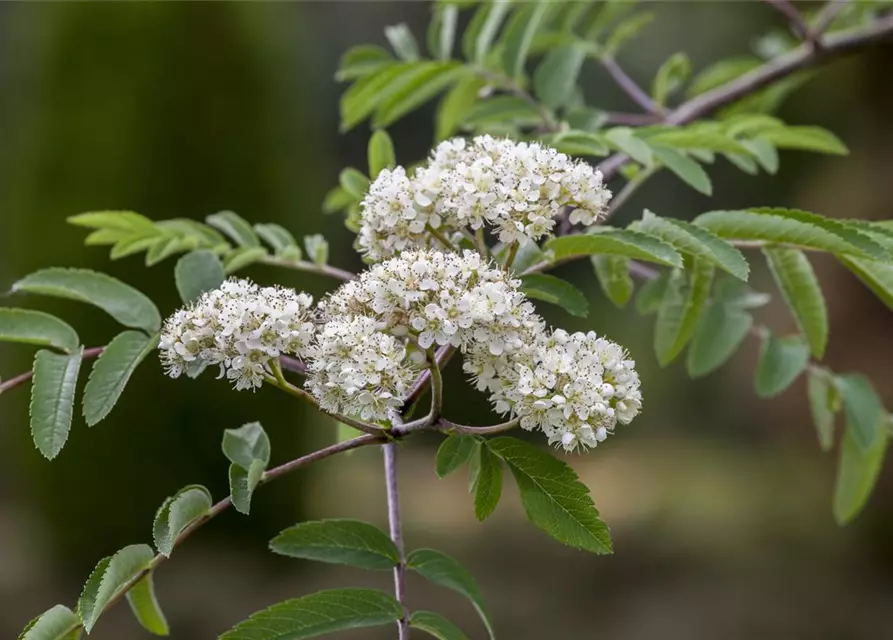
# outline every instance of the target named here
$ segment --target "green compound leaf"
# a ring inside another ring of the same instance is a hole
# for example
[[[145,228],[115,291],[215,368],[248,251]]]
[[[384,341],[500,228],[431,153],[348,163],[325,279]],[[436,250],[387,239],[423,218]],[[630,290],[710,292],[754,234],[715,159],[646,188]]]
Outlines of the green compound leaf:
[[[882,403],[869,379],[862,374],[841,374],[836,377],[836,386],[842,396],[847,424],[847,428],[863,452],[869,452],[875,444],[878,438],[884,435],[883,423],[887,417]]]
[[[607,525],[601,520],[587,488],[567,464],[525,442],[509,437],[500,437],[487,441],[487,447],[508,465],[516,481],[527,516],[534,524],[563,544],[599,554],[612,553],[612,543]]]
[[[480,590],[471,573],[452,557],[432,549],[419,549],[410,553],[407,558],[407,566],[434,584],[450,589],[466,597],[474,606],[486,627],[491,640],[495,638],[492,622],[490,618]]]
[[[34,361],[30,409],[32,438],[37,448],[47,459],[52,460],[58,455],[67,440],[71,425],[77,379],[82,360],[83,348],[70,355],[63,355],[44,350],[38,351]]]
[[[370,570],[390,570],[400,562],[400,555],[395,545],[387,535],[375,526],[361,521],[349,519],[330,519],[300,523],[283,531],[271,541],[270,548],[273,552],[290,557],[340,564],[344,564]]]
[[[175,268],[175,281],[178,292],[183,302],[188,303],[197,299],[204,293],[218,288],[227,277],[219,257],[209,250],[199,250],[188,253],[179,259]]]
[[[138,331],[125,331],[114,338],[103,351],[94,364],[84,391],[83,402],[83,414],[88,426],[92,426],[107,417],[115,405],[133,373],[146,356],[158,346],[159,334],[149,337]]]
[[[169,635],[169,626],[157,600],[154,587],[153,573],[151,571],[127,592],[127,599],[133,613],[137,620],[146,630],[155,635],[164,636]]]
[[[521,291],[529,297],[558,305],[574,316],[583,317],[588,316],[588,301],[582,292],[570,283],[554,276],[536,273],[521,277]]]
[[[819,443],[822,450],[826,452],[833,448],[836,416],[840,409],[842,400],[830,374],[823,371],[817,371],[811,368],[808,372],[807,389],[810,410],[816,430]]]
[[[610,301],[618,307],[623,308],[630,300],[634,291],[634,283],[629,274],[629,260],[621,256],[611,256],[597,255],[590,258],[601,287],[603,291]]]
[[[478,445],[477,439],[473,436],[458,434],[450,434],[441,444],[437,452],[435,462],[435,472],[438,478],[443,478],[452,473],[468,462]]]
[[[809,348],[801,336],[793,336],[778,338],[768,333],[764,338],[756,371],[755,382],[756,393],[761,397],[767,398],[776,396],[787,389],[807,367],[809,360]]]
[[[215,228],[223,233],[241,247],[261,247],[260,240],[249,223],[244,219],[235,213],[230,211],[223,211],[206,217],[207,224]]]
[[[252,495],[262,479],[265,471],[265,465],[262,460],[256,459],[251,464],[247,470],[234,463],[229,466],[229,480],[231,500],[234,507],[237,511],[245,515],[249,514]]]
[[[877,481],[887,449],[888,439],[886,435],[880,437],[866,450],[861,447],[852,429],[848,427],[844,433],[840,448],[840,455],[833,502],[833,513],[838,524],[843,525],[853,520],[861,511],[871,494]]]
[[[623,229],[606,229],[600,232],[555,238],[546,243],[545,248],[552,251],[557,260],[584,255],[616,255],[681,268],[683,264],[682,257],[672,246],[663,241],[640,232]]]
[[[686,271],[674,270],[671,276],[659,309],[654,337],[654,348],[660,366],[666,366],[679,355],[694,333],[708,299],[715,269],[712,262],[696,258],[690,271],[689,278]]]
[[[475,514],[478,520],[482,521],[489,517],[498,505],[501,495],[503,481],[500,460],[490,451],[486,445],[482,445],[479,449],[479,461],[473,484]]]
[[[712,184],[706,171],[694,160],[673,148],[659,145],[650,145],[652,152],[659,162],[692,188],[706,195],[712,195]]]
[[[52,347],[70,353],[79,347],[80,341],[75,330],[67,323],[45,312],[20,309],[0,308],[0,342],[11,342],[35,345],[42,347]]]
[[[269,438],[259,422],[248,423],[237,429],[231,429],[225,430],[222,445],[222,450],[227,459],[246,470],[250,468],[254,460],[258,459],[262,461],[265,467],[269,464],[271,449]]]
[[[211,495],[205,487],[198,485],[188,485],[179,491],[173,496],[166,499],[157,512],[153,524],[153,536],[156,547],[160,553],[167,557],[171,555],[179,535],[191,524],[207,515],[211,509],[212,505]]]
[[[78,603],[78,611],[83,621],[85,631],[89,634],[106,607],[133,578],[149,567],[154,557],[154,553],[148,545],[139,544],[125,547],[109,558],[103,559],[96,567],[85,585],[84,590]]]
[[[80,633],[81,619],[67,607],[62,605],[56,605],[31,621],[18,637],[18,640],[78,640]]]
[[[823,357],[828,339],[828,315],[824,297],[817,279],[808,259],[801,250],[777,247],[768,247],[763,250],[771,271],[782,294],[793,314],[798,326],[805,336],[815,357],[819,359]]]
[[[737,350],[751,329],[753,322],[752,316],[736,306],[725,304],[721,299],[711,303],[699,322],[687,354],[687,370],[692,379],[705,376],[723,365]]]
[[[467,636],[454,624],[439,614],[427,611],[414,611],[410,617],[410,624],[411,628],[420,630],[440,640],[468,640]]]
[[[97,306],[125,326],[142,329],[149,333],[154,333],[160,329],[161,319],[158,309],[151,300],[138,290],[108,275],[84,269],[47,268],[34,273],[13,284],[13,292],[25,292],[76,300]]]
[[[376,130],[370,138],[368,145],[368,161],[370,178],[374,180],[383,169],[390,169],[394,167],[396,163],[395,153],[393,143],[387,132],[383,130]]]
[[[403,616],[403,608],[393,597],[380,591],[367,589],[343,589],[324,591],[280,603],[257,613],[220,636],[219,640],[300,640],[345,630],[371,627],[394,623]]]

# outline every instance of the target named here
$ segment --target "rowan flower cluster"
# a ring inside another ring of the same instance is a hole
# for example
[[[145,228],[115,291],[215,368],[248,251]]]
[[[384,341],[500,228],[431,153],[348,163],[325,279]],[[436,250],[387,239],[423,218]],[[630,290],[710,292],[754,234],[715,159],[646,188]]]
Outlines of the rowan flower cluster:
[[[569,220],[572,224],[592,225],[603,212],[611,195],[604,185],[601,173],[587,164],[538,143],[517,142],[485,135],[474,138],[470,143],[461,138],[444,141],[436,147],[428,161],[411,176],[401,167],[380,172],[363,201],[359,242],[360,250],[374,261],[385,259],[407,249],[429,247],[436,243],[448,242],[486,226],[493,229],[503,243],[536,241],[551,233],[557,216],[567,207],[571,209]]]
[[[223,283],[218,289],[204,293],[196,302],[178,311],[166,320],[160,338],[161,359],[169,376],[176,378],[189,369],[219,364],[221,377],[225,375],[238,390],[258,388],[263,383],[264,375],[270,372],[269,362],[285,353],[303,358],[313,337],[314,327],[311,318],[312,296],[281,287],[261,287],[247,280],[233,278]]]

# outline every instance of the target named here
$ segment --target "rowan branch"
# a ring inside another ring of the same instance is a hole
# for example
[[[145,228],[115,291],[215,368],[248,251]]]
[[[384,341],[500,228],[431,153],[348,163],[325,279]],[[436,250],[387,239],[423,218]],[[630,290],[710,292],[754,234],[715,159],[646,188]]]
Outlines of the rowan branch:
[[[648,114],[661,118],[665,115],[663,109],[653,101],[649,95],[621,68],[614,58],[609,55],[600,59],[601,64],[620,88],[638,105]]]
[[[33,377],[33,370],[30,370],[0,383],[0,394],[27,382]],[[101,346],[85,349],[82,355],[82,359],[91,359],[97,357],[105,350],[106,346]]]

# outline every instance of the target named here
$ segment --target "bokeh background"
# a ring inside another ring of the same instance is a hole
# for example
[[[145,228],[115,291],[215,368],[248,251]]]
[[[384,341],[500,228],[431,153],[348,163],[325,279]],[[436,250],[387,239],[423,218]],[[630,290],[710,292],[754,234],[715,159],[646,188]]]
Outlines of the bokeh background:
[[[526,522],[509,478],[497,513],[483,525],[476,522],[463,473],[438,482],[431,469],[438,436],[415,437],[400,450],[408,545],[436,547],[459,557],[477,575],[503,639],[893,638],[890,602],[893,597],[893,472],[889,464],[865,513],[845,530],[835,526],[829,509],[837,456],[820,453],[807,411],[802,380],[775,401],[757,401],[751,380],[758,344],[750,341],[728,365],[704,381],[689,382],[680,363],[661,371],[651,352],[651,319],[615,309],[602,296],[586,263],[563,270],[588,294],[593,312],[586,322],[544,305],[549,320],[572,329],[593,328],[628,346],[639,364],[647,404],[645,413],[596,452],[572,459],[613,531],[617,554],[600,558],[560,547]],[[253,221],[279,222],[297,235],[323,232],[332,244],[332,263],[353,269],[361,267],[340,219],[320,214],[321,200],[345,165],[365,167],[366,128],[338,135],[336,69],[338,56],[353,43],[384,42],[382,27],[404,20],[422,34],[431,8],[423,2],[366,2],[296,3],[0,3],[0,291],[39,266],[68,265],[106,270],[149,293],[165,313],[177,307],[171,260],[147,270],[138,256],[111,263],[104,248],[82,248],[83,231],[66,225],[65,216],[96,209],[132,209],[154,218],[195,217],[230,208]],[[13,638],[29,619],[56,603],[72,604],[95,561],[127,544],[150,541],[152,516],[164,498],[187,483],[204,483],[217,498],[227,493],[227,463],[218,449],[222,430],[259,418],[272,437],[274,464],[334,440],[334,427],[273,390],[238,394],[210,375],[196,381],[168,380],[152,361],[139,370],[112,416],[91,430],[76,416],[69,444],[55,462],[46,462],[30,444],[27,419],[28,390],[21,388],[0,397],[0,638]],[[327,587],[370,585],[390,590],[391,576],[283,559],[266,553],[266,542],[282,528],[310,517],[357,517],[383,524],[385,509],[379,451],[362,450],[289,476],[257,493],[250,518],[229,511],[189,540],[155,576],[159,594],[176,639],[209,639],[265,605]],[[893,46],[834,63],[803,87],[780,111],[785,121],[830,127],[853,149],[846,159],[785,151],[778,177],[748,177],[721,163],[714,168],[715,196],[707,200],[664,176],[652,180],[624,210],[626,220],[646,206],[661,214],[689,218],[709,209],[768,204],[800,207],[839,217],[889,218],[893,212]],[[644,84],[667,55],[685,49],[699,69],[717,58],[747,51],[757,35],[781,23],[778,14],[762,3],[655,3],[658,18],[620,60]],[[822,257],[815,260],[831,307],[832,337],[826,361],[837,371],[866,371],[893,407],[891,314],[847,272]],[[77,304],[32,299],[2,301],[59,312],[77,328],[88,346],[104,344],[117,329],[101,312]],[[412,605],[442,611],[477,639],[484,633],[471,608],[459,596],[412,579]],[[392,127],[399,162],[419,160],[432,141],[432,105]],[[487,423],[485,398],[465,389],[454,366],[448,377],[447,404],[456,420]],[[599,69],[590,64],[582,72],[589,101],[611,110],[631,107]],[[104,640],[150,637],[131,619],[125,604],[108,612],[91,637]],[[246,275],[321,293],[336,283],[257,266]],[[28,368],[32,350],[1,345],[0,375],[8,377]],[[761,319],[781,332],[795,327],[778,302],[760,312]],[[393,638],[392,628],[344,635],[357,638]],[[752,279],[758,288],[772,288],[764,269]]]

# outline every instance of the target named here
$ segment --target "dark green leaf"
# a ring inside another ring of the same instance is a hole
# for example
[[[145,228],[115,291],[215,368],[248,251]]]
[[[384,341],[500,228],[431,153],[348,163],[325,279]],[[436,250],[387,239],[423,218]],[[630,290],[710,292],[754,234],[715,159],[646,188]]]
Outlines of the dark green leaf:
[[[682,180],[698,191],[707,195],[712,195],[712,185],[708,175],[698,163],[675,149],[659,145],[651,145],[652,152],[659,161]]]
[[[343,564],[371,570],[386,570],[391,569],[400,562],[400,555],[395,545],[387,535],[375,526],[358,520],[340,519],[330,519],[318,521],[304,522],[283,531],[271,541],[270,547],[273,552],[286,556],[330,563]]]
[[[556,259],[560,259],[584,255],[615,255],[677,267],[682,267],[682,257],[671,245],[643,233],[625,229],[602,228],[600,232],[555,238],[546,243],[545,248],[552,251]]]
[[[452,434],[443,441],[437,451],[435,463],[435,472],[438,477],[442,478],[454,472],[469,460],[478,445],[476,438],[467,435],[457,434]]]
[[[669,283],[659,309],[654,337],[654,346],[658,361],[661,366],[666,366],[679,355],[694,333],[708,299],[714,273],[713,263],[696,257],[689,273],[677,269],[671,274]]]
[[[833,503],[833,513],[838,524],[843,525],[851,521],[859,514],[873,491],[882,467],[888,444],[888,438],[885,433],[875,441],[869,449],[863,450],[858,443],[857,438],[850,427],[844,433],[840,449],[840,456]]]
[[[659,145],[689,152],[696,151],[707,151],[739,154],[745,156],[749,153],[747,147],[727,134],[717,130],[698,127],[688,127],[684,128],[672,128],[660,130],[646,138],[648,144]]]
[[[233,506],[239,512],[246,515],[250,514],[250,503],[254,491],[262,479],[265,471],[265,466],[262,460],[254,459],[247,470],[234,463],[230,465],[229,474],[230,493]]]
[[[629,259],[621,256],[613,256],[598,255],[590,257],[601,287],[606,296],[618,307],[623,308],[631,298],[634,291],[634,283],[629,274]]]
[[[156,635],[165,636],[169,635],[169,626],[157,600],[154,587],[153,573],[149,572],[127,592],[127,599],[134,615],[143,628]]]
[[[372,113],[381,102],[396,91],[406,82],[414,76],[423,65],[418,63],[394,63],[383,67],[374,73],[357,81],[343,94],[340,102],[341,124],[340,129],[342,133],[348,131]]]
[[[548,145],[563,153],[578,156],[595,156],[600,157],[608,155],[611,151],[605,143],[603,137],[594,133],[583,131],[570,130],[551,135],[545,140]]]
[[[153,526],[153,534],[155,545],[159,552],[169,558],[176,545],[178,536],[192,523],[208,514],[212,505],[211,495],[205,487],[198,485],[188,485],[164,502],[156,514]]]
[[[720,300],[715,300],[703,315],[696,330],[687,354],[687,368],[689,375],[693,378],[704,376],[723,365],[736,351],[747,335],[753,323],[751,315],[731,305],[726,305]]]
[[[101,561],[88,580],[78,604],[78,611],[83,621],[85,631],[89,634],[106,607],[132,579],[149,567],[154,557],[154,553],[148,545],[139,544],[125,547],[112,556]]]
[[[522,282],[521,291],[529,297],[561,306],[570,314],[580,317],[586,317],[588,313],[588,303],[585,296],[573,285],[559,278],[549,275],[536,273],[521,277]]]
[[[763,62],[755,56],[742,56],[718,61],[699,73],[688,88],[687,95],[693,97],[720,86],[760,66]]]
[[[34,361],[30,410],[32,438],[37,448],[46,458],[51,460],[57,456],[67,440],[71,425],[76,384],[84,349],[80,348],[71,355],[62,355],[44,350],[38,351]]]
[[[579,74],[586,56],[585,50],[575,44],[570,44],[554,49],[546,55],[535,71],[533,80],[535,92],[543,104],[551,108],[555,108],[563,106],[569,102],[576,87]]]
[[[477,128],[485,128],[489,125],[503,126],[509,124],[513,124],[521,126],[539,124],[541,120],[541,116],[538,110],[526,100],[515,96],[507,95],[499,95],[478,102],[466,112],[464,119],[465,123]]]
[[[808,372],[808,384],[807,389],[810,409],[821,449],[826,452],[832,449],[834,441],[835,418],[839,408],[839,394],[829,372],[818,372],[811,368]]]
[[[261,460],[266,468],[269,463],[271,448],[269,439],[260,422],[248,423],[237,429],[231,429],[225,430],[222,445],[222,450],[227,459],[240,466],[247,471],[255,459]]]
[[[158,345],[158,334],[150,337],[139,331],[125,331],[114,338],[100,355],[94,364],[84,391],[83,404],[83,415],[88,425],[93,426],[106,417],[115,405],[133,373],[139,365]]]
[[[456,62],[427,62],[419,64],[413,75],[409,78],[397,89],[380,103],[371,123],[374,128],[383,128],[398,120],[406,114],[414,110],[434,97],[468,72],[466,68]]]
[[[75,330],[68,324],[52,315],[38,311],[20,309],[0,308],[0,342],[12,342],[36,345],[43,347],[53,347],[69,353],[75,350],[81,342]]]
[[[646,281],[636,297],[635,304],[636,311],[641,315],[646,315],[657,312],[666,293],[670,280],[670,272],[664,272],[659,277]]]
[[[394,148],[392,140],[386,131],[382,130],[376,130],[370,138],[368,146],[368,162],[371,179],[375,179],[382,169],[390,169],[394,167],[396,163]]]
[[[478,520],[482,521],[491,515],[497,506],[501,496],[502,484],[502,471],[499,459],[488,449],[486,445],[482,445],[479,449],[479,461],[478,472],[475,477],[473,486],[474,496],[475,514]]]
[[[778,338],[768,333],[764,339],[756,372],[755,385],[757,394],[762,397],[773,397],[785,391],[807,367],[809,360],[809,347],[800,336]]]
[[[410,624],[411,628],[420,630],[440,640],[468,640],[467,636],[458,627],[442,616],[436,613],[425,611],[414,611],[410,617]]]
[[[79,640],[81,622],[78,616],[67,607],[60,605],[56,605],[33,620],[29,624],[18,637],[18,640]]]
[[[800,329],[808,341],[813,355],[818,359],[823,358],[828,338],[828,318],[826,304],[818,281],[808,259],[801,250],[777,247],[766,247],[763,251],[778,286]]]
[[[878,438],[885,435],[884,424],[886,414],[881,401],[868,378],[860,374],[843,374],[836,377],[836,386],[842,396],[847,423],[847,427],[863,452],[869,452]]]
[[[536,2],[524,6],[515,13],[506,27],[502,41],[503,49],[502,61],[505,74],[512,78],[522,77],[529,49],[535,35],[543,19],[552,8],[549,2]]]
[[[179,259],[175,268],[175,282],[182,301],[188,303],[198,299],[202,293],[216,289],[223,283],[226,277],[223,266],[218,257],[212,252],[208,250],[199,250],[187,254]]]

